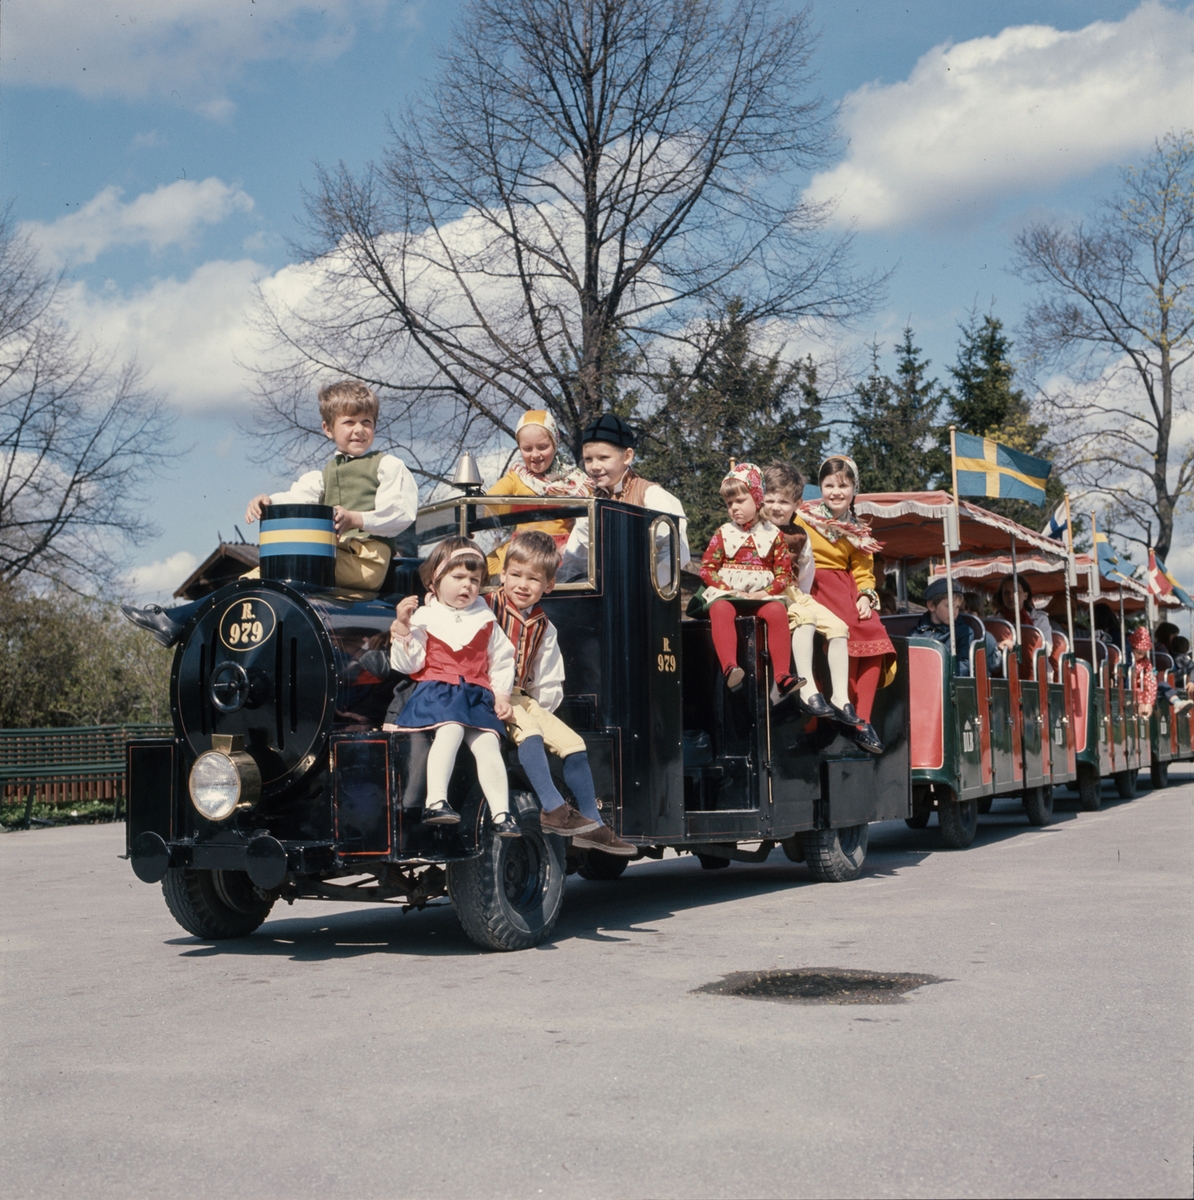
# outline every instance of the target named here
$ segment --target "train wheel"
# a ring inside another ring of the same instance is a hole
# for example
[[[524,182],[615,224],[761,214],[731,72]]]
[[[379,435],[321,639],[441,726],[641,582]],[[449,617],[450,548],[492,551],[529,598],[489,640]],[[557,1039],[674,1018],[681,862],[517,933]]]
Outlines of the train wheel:
[[[917,813],[912,816],[905,818],[905,824],[911,829],[919,830],[927,827],[931,814],[930,810],[925,812]]]
[[[807,863],[814,877],[821,882],[847,882],[859,878],[865,858],[869,835],[869,825],[863,824],[839,829],[810,831],[801,835]]]
[[[972,843],[976,834],[978,812],[976,799],[960,800],[950,798],[939,801],[938,818],[943,842],[948,849],[964,849]]]
[[[1089,763],[1082,762],[1077,764],[1078,777],[1076,782],[1069,786],[1078,792],[1080,807],[1086,811],[1097,811],[1101,808],[1102,800],[1102,781],[1096,766]]]
[[[1153,789],[1162,789],[1168,786],[1169,762],[1159,762],[1154,760],[1150,766],[1150,781]]]
[[[562,840],[542,834],[538,806],[527,797],[513,796],[512,808],[519,814],[522,838],[501,838],[494,835],[487,822],[480,835],[481,854],[477,857],[448,865],[449,894],[467,936],[483,948],[498,950],[519,950],[531,948],[549,936],[560,914],[566,873]]]
[[[248,936],[259,927],[269,914],[273,904],[273,898],[263,899],[245,872],[199,870],[187,868],[170,868],[161,882],[167,907],[178,923],[191,934],[205,940],[223,940]]]
[[[1030,824],[1036,826],[1044,826],[1050,824],[1053,818],[1053,785],[1043,785],[1045,786],[1026,789],[1022,796],[1022,803]]]
[[[598,850],[586,850],[582,854],[577,870],[582,878],[593,881],[612,881],[618,879],[624,872],[630,861],[628,857],[609,854]]]
[[[1133,769],[1117,772],[1114,776],[1115,785],[1119,796],[1123,799],[1134,799],[1137,794],[1137,771]]]

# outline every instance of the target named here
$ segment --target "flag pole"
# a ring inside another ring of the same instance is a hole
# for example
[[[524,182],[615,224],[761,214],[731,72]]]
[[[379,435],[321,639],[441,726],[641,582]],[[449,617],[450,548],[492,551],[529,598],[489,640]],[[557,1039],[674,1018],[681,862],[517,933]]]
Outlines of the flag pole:
[[[1021,611],[1022,603],[1019,588],[1016,543],[1014,532],[1011,541],[1012,563],[1014,590],[1015,629],[1016,637],[1016,650],[1020,649],[1022,643],[1021,628]]]
[[[952,532],[946,519],[944,530],[945,557],[951,657],[955,662],[956,672],[956,643],[955,616],[953,608],[953,589],[951,551]],[[955,507],[954,514],[955,525],[960,529],[960,505],[958,495],[958,485],[956,461],[956,425],[950,425],[950,443],[952,488]]]
[[[952,482],[952,489],[955,505],[959,507],[958,482],[958,475],[956,463],[956,425],[949,425],[950,437],[951,470]]]
[[[1092,670],[1097,680],[1098,674],[1097,653],[1094,644],[1096,640],[1095,609],[1095,597],[1098,586],[1097,582],[1099,569],[1096,534],[1097,530],[1095,512],[1091,509],[1092,555],[1092,564],[1088,578],[1089,624],[1090,628],[1089,632],[1092,643]]]
[[[1073,616],[1071,598],[1071,583],[1076,584],[1077,577],[1075,556],[1074,555],[1072,522],[1069,496],[1067,491],[1065,495],[1067,557],[1066,584],[1065,590],[1067,623],[1070,653],[1074,652],[1074,637]]]

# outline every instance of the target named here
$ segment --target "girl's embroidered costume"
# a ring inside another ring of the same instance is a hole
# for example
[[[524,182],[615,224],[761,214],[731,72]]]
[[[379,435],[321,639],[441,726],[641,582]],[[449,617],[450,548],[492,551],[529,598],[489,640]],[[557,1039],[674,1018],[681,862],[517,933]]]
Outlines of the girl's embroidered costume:
[[[510,695],[514,681],[514,650],[485,601],[479,597],[464,609],[453,609],[433,598],[411,616],[409,636],[391,641],[391,664],[397,671],[410,675],[417,683],[400,715],[399,729],[433,729],[446,724],[458,724],[472,729],[489,730],[502,737],[506,729],[495,713],[494,694]]]

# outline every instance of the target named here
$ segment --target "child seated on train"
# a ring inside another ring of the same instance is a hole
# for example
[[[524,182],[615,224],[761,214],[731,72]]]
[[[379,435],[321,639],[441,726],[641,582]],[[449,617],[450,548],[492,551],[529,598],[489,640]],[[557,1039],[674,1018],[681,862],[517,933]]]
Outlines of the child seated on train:
[[[516,426],[515,438],[522,461],[514,464],[488,491],[487,495],[586,497],[592,494],[585,473],[578,468],[552,470],[556,463],[559,433],[556,419],[546,410],[530,410],[523,413]],[[558,547],[567,543],[574,522],[570,519],[557,519],[520,525],[514,536],[520,536],[531,530],[539,530],[552,537]],[[500,574],[508,543],[504,543],[489,553],[488,560],[491,576]]]
[[[808,593],[816,572],[806,530],[793,520],[803,492],[804,478],[794,465],[774,460],[763,472],[764,487],[763,514],[779,529],[792,560],[792,581],[785,596],[796,675],[806,680],[798,689],[799,704],[809,715],[845,720],[843,710],[848,703],[848,626],[829,609],[811,598]],[[831,697],[828,702],[819,691],[814,678],[813,659],[814,641],[817,631],[825,637],[831,684]]]
[[[418,490],[407,467],[394,455],[372,449],[379,412],[379,400],[371,388],[357,381],[343,380],[321,388],[318,398],[323,434],[335,443],[336,453],[322,469],[305,473],[284,492],[257,495],[247,504],[246,521],[255,522],[270,504],[304,503],[332,505],[338,541],[335,572],[336,586],[350,590],[377,591],[383,583],[393,551],[393,539],[413,523],[418,507]]]
[[[417,488],[407,467],[394,455],[372,449],[379,412],[379,400],[371,388],[355,380],[343,380],[324,386],[317,395],[323,432],[336,445],[336,453],[322,470],[305,473],[285,492],[257,495],[248,503],[245,518],[251,525],[271,503],[326,504],[333,507],[334,528],[339,537],[336,550],[335,585],[346,590],[377,591],[383,584],[393,551],[393,539],[415,521],[418,504]],[[151,633],[160,644],[169,647],[178,641],[201,601],[166,609],[154,603],[143,607],[121,604],[122,611],[133,623]],[[260,569],[255,567],[241,578],[260,578]]]
[[[457,824],[461,817],[448,803],[448,786],[461,742],[470,748],[495,832],[501,837],[521,837],[521,830],[509,811],[508,783],[500,745],[513,711],[510,699],[515,673],[515,650],[480,594],[486,571],[485,555],[475,543],[460,536],[443,539],[420,567],[420,579],[432,595],[422,608],[416,595],[400,601],[391,628],[390,664],[396,671],[409,675],[416,683],[393,728],[402,731],[434,731],[434,739],[427,757],[424,821],[429,824]]]
[[[778,528],[762,515],[764,493],[762,472],[753,463],[739,463],[724,478],[719,489],[731,519],[715,531],[702,558],[700,573],[704,586],[688,610],[694,616],[704,608],[711,622],[713,642],[728,690],[735,693],[742,688],[746,676],[737,659],[736,615],[741,611],[755,616],[767,626],[774,681],[770,700],[774,705],[807,680],[792,675],[786,593],[792,578],[791,558]]]
[[[602,820],[584,740],[554,713],[564,696],[564,667],[556,629],[538,602],[554,588],[560,557],[554,538],[539,529],[521,533],[507,548],[501,587],[487,598],[496,620],[514,647],[515,666],[511,716],[506,719],[506,731],[517,747],[519,760],[542,806],[541,825],[545,832],[573,838],[573,846],[628,857],[635,853],[635,847],[617,836]],[[553,781],[547,754],[549,750],[562,760],[563,776],[581,811],[566,802]]]
[[[632,427],[614,413],[604,413],[582,430],[582,458],[591,493],[601,499],[611,499],[675,516],[679,538],[679,568],[686,566],[691,558],[687,535],[687,523],[682,502],[661,486],[645,479],[634,470],[636,434]],[[588,519],[577,520],[569,540],[562,549],[563,578],[573,578],[588,568]]]
[[[953,592],[951,615],[948,581],[943,576],[930,582],[924,596],[926,610],[909,636],[933,638],[948,647],[950,639],[949,628],[952,614],[955,643],[955,673],[960,676],[970,676],[970,647],[978,636],[970,622],[959,619],[966,601],[960,589]],[[998,665],[999,655],[994,637],[987,633],[982,651],[986,653],[989,673],[993,673]]]

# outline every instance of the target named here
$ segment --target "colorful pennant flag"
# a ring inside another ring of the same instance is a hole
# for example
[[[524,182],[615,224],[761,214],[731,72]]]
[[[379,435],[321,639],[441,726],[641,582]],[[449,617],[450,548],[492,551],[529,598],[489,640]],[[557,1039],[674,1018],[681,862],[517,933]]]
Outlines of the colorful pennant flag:
[[[1067,507],[1064,499],[1057,507],[1042,531],[1043,536],[1060,541],[1064,538],[1068,524]]]
[[[991,439],[957,432],[954,443],[958,496],[1016,499],[1043,506],[1046,498],[1045,488],[1052,462],[1009,448]]]
[[[1094,537],[1099,573],[1106,580],[1117,583],[1130,579],[1120,568],[1120,562],[1111,545],[1106,533],[1096,530]]]
[[[1158,596],[1173,594],[1184,607],[1194,608],[1194,602],[1191,598],[1167,570],[1162,560],[1150,548],[1149,552],[1148,583],[1149,591]]]

